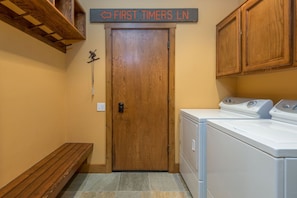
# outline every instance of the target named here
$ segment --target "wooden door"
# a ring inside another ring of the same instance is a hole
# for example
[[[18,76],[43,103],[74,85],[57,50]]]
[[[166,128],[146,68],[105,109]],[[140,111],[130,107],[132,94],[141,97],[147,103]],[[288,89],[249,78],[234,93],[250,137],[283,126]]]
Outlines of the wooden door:
[[[243,46],[242,50],[243,63],[242,61],[243,71],[247,72],[291,65],[292,63],[292,30],[291,23],[292,9],[291,0],[250,0],[245,3],[242,8]]]
[[[113,170],[168,170],[168,77],[168,30],[156,29],[115,29],[111,31],[112,49],[112,102],[113,154]],[[122,110],[119,110],[119,105],[122,105]]]
[[[231,14],[222,21],[216,26],[216,53],[217,51],[216,58],[216,76],[219,77],[237,74],[241,72],[241,28],[240,23],[241,25],[240,8]]]

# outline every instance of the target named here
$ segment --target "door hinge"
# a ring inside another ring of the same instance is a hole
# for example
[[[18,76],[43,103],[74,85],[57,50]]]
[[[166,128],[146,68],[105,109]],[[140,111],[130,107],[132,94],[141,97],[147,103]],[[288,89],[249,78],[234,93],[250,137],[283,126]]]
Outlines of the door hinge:
[[[170,146],[168,144],[167,148],[167,152],[169,155]]]
[[[167,45],[168,50],[170,47],[170,42],[168,40]]]

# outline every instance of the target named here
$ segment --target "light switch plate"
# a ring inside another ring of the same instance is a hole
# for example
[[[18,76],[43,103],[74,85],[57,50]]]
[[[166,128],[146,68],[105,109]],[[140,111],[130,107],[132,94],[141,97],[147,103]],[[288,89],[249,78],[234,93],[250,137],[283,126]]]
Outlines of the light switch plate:
[[[105,111],[105,103],[97,103],[97,111],[100,112]]]

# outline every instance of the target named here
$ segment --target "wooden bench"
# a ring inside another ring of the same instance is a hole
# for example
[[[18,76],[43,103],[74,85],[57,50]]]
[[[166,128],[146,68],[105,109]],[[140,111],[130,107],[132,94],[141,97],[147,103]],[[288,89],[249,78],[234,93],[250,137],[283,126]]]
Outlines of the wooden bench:
[[[56,197],[65,185],[75,173],[78,169],[87,159],[93,148],[93,144],[89,143],[65,143],[60,147],[19,176],[2,188],[0,190],[0,198],[25,197]]]

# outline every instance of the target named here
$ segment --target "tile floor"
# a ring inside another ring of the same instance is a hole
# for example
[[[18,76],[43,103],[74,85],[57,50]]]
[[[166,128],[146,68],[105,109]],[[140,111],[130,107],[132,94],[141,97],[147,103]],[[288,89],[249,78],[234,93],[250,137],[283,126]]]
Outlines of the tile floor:
[[[191,198],[190,194],[180,175],[181,174],[174,174],[162,172],[114,172],[107,174],[77,174],[66,186],[62,191],[58,197],[61,198],[70,198],[74,197],[81,198]]]

